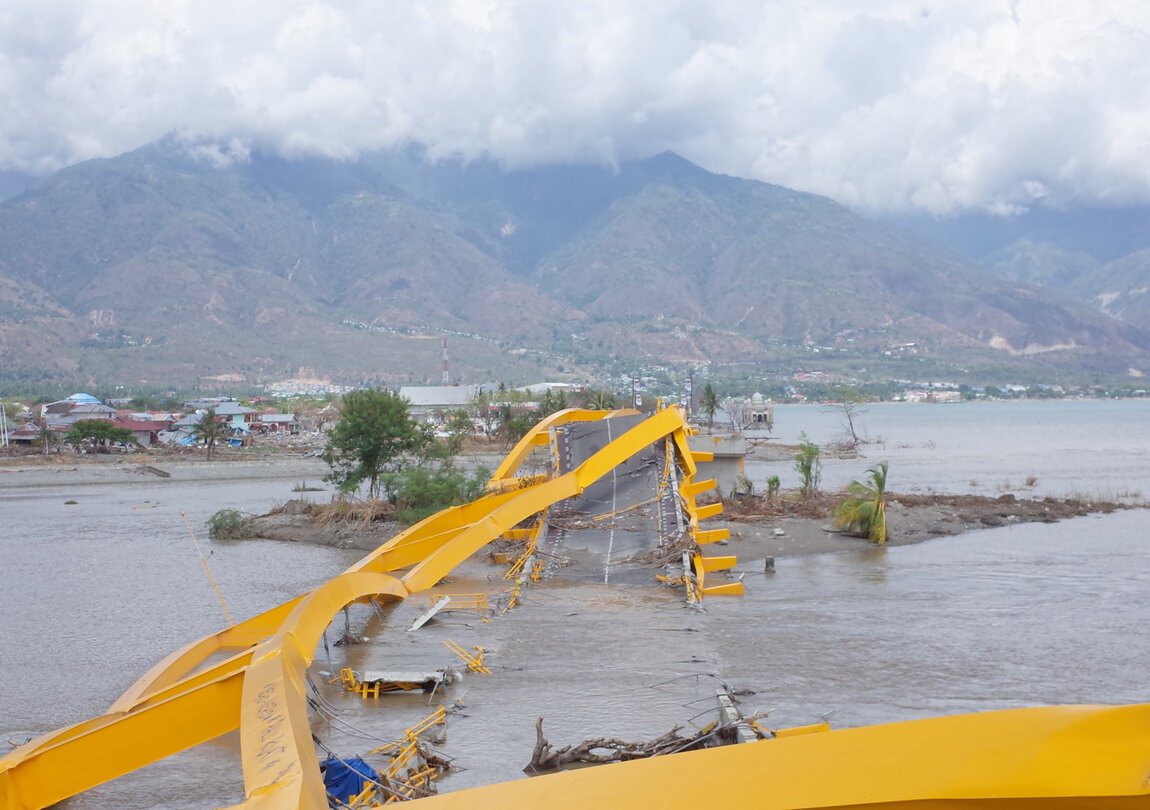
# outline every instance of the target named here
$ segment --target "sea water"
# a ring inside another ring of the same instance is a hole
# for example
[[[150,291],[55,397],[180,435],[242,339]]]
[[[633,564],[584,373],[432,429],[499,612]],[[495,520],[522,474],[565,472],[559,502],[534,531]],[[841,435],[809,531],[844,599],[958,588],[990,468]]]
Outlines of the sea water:
[[[827,718],[839,727],[967,711],[1059,703],[1118,703],[1150,700],[1144,669],[1150,656],[1146,511],[1134,510],[1045,524],[1004,527],[889,549],[865,547],[837,554],[779,559],[773,576],[748,570],[746,597],[708,600],[702,613],[687,609],[673,591],[631,586],[543,583],[533,588],[523,606],[487,624],[461,619],[444,621],[424,635],[403,633],[414,604],[357,618],[377,643],[319,653],[314,671],[426,654],[444,638],[491,648],[492,676],[469,678],[449,696],[466,704],[451,720],[445,749],[462,769],[441,784],[449,790],[521,776],[534,742],[534,719],[545,716],[547,737],[558,746],[601,735],[644,740],[685,722],[702,725],[712,719],[714,687],[724,682],[746,692],[744,709],[770,711],[768,725],[795,725]],[[355,554],[311,546],[268,542],[211,543],[203,538],[203,520],[220,507],[260,511],[290,497],[290,480],[140,484],[0,490],[7,528],[0,536],[0,737],[16,741],[99,713],[153,663],[176,647],[224,625],[222,608],[190,536],[196,533],[230,612],[244,618],[311,587],[345,567]],[[1109,497],[1135,501],[1150,496],[1150,401],[1058,401],[940,405],[873,405],[856,418],[856,428],[871,439],[858,458],[827,461],[823,482],[837,488],[881,460],[889,461],[892,491]],[[236,740],[230,735],[75,799],[73,807],[208,807],[242,798]],[[366,703],[328,690],[339,716],[312,718],[315,733],[344,753],[363,753],[428,711],[424,697]],[[838,414],[819,406],[777,407],[775,442],[828,441],[842,433]],[[747,471],[754,476],[794,475],[787,462],[752,462]],[[494,591],[503,583],[482,578],[459,586]]]

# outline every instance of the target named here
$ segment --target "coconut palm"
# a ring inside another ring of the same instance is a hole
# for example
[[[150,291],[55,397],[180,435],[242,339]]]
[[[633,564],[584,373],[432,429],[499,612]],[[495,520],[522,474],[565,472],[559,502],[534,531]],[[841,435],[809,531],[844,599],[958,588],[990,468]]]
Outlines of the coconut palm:
[[[47,423],[46,423],[39,428],[36,436],[37,440],[41,445],[43,454],[48,455],[51,451],[52,447],[57,443],[57,437],[55,433]]]
[[[193,436],[197,442],[205,443],[207,450],[207,457],[210,461],[216,443],[227,437],[228,429],[225,424],[219,421],[214,408],[208,408],[193,429]]]
[[[588,408],[595,410],[611,410],[616,408],[616,401],[614,396],[602,388],[592,396],[588,403]]]
[[[835,507],[833,515],[835,525],[852,533],[868,537],[873,544],[884,545],[888,537],[886,515],[885,490],[888,472],[888,463],[884,461],[867,471],[869,479],[866,483],[854,481],[848,486],[848,496]]]
[[[707,423],[709,428],[713,427],[714,417],[715,413],[720,407],[720,401],[717,393],[709,381],[703,389],[700,405],[700,412],[707,417]]]

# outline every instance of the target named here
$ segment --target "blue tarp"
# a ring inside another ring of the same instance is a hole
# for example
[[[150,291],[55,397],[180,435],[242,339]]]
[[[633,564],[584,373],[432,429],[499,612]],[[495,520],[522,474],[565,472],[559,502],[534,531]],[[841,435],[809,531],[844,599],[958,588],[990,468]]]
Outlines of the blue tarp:
[[[342,760],[329,756],[322,764],[324,782],[327,794],[345,802],[362,792],[368,780],[379,781],[379,774],[360,757],[350,757]]]

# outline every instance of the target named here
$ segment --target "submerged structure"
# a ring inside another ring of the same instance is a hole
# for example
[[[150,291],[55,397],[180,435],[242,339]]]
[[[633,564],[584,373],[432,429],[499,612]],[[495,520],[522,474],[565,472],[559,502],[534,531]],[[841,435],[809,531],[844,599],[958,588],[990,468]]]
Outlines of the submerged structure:
[[[683,587],[688,601],[742,593],[742,582],[715,574],[734,565],[733,557],[706,555],[705,547],[726,537],[725,530],[704,530],[700,522],[721,512],[721,503],[700,505],[696,499],[715,485],[695,478],[708,454],[691,450],[683,412],[672,406],[646,418],[634,411],[562,411],[534,427],[496,470],[485,497],[444,511],[410,527],[316,590],[178,649],[142,676],[102,715],[31,741],[0,758],[0,810],[46,807],[175,753],[239,730],[245,799],[236,808],[324,808],[330,806],[308,716],[308,672],[331,619],[351,603],[394,604],[433,587],[471,556],[501,537],[506,543],[515,592],[560,558],[577,559],[605,583],[653,574],[624,564],[637,559],[654,560],[661,580]],[[1003,711],[836,731],[814,728],[776,732],[759,741],[554,774],[417,799],[424,807],[697,807],[729,802],[764,808],[1150,807],[1150,705],[1117,707],[1058,707]],[[465,662],[482,667],[482,650]],[[524,466],[542,453],[545,461],[530,469]],[[379,803],[368,793],[355,806]],[[357,688],[366,679],[348,676]]]

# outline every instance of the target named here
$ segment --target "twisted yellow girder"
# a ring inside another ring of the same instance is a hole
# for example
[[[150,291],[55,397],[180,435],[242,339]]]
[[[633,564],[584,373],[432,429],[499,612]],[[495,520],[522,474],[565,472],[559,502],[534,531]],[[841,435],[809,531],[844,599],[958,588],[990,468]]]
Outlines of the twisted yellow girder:
[[[668,409],[636,426],[568,474],[551,480],[507,481],[527,453],[502,466],[492,493],[469,504],[445,510],[406,530],[315,591],[182,648],[161,661],[124,693],[105,715],[47,735],[0,757],[0,810],[37,809],[239,727],[246,794],[242,808],[323,808],[327,806],[307,723],[305,675],[325,627],[336,612],[351,602],[368,599],[394,601],[430,586],[485,543],[558,500],[570,497],[649,444],[670,436],[682,474],[679,495],[691,534],[700,543],[722,539],[722,531],[699,531],[699,520],[718,510],[697,506],[696,497],[714,482],[693,480],[704,455],[687,447],[687,429],[677,409]],[[426,807],[528,807],[569,808],[655,805],[684,810],[721,803],[787,810],[846,807],[870,810],[953,810],[957,808],[1083,808],[1150,808],[1150,704],[1119,707],[1056,707],[986,713],[797,736],[516,781],[420,800]],[[605,412],[568,412],[535,429],[525,445],[529,451],[554,424],[606,416]],[[726,558],[708,563],[694,555],[695,593],[730,589],[704,587],[704,572],[731,562]],[[208,658],[228,650],[234,655],[205,668]],[[411,567],[402,580],[388,573]]]
[[[504,810],[508,808],[546,808],[550,810],[641,807],[683,810],[722,806],[782,810],[1061,810],[1145,810],[1150,804],[1150,704],[1126,706],[1060,706],[978,713],[801,735],[569,771],[440,795],[420,800],[419,810]]]
[[[433,586],[472,553],[529,517],[579,492],[628,458],[657,441],[671,437],[688,484],[695,473],[694,457],[686,446],[687,428],[680,411],[672,406],[639,423],[570,472],[558,478],[532,481],[495,491],[468,504],[444,510],[407,529],[316,590],[186,646],[166,657],[130,687],[104,715],[41,737],[0,757],[0,810],[22,810],[44,807],[179,751],[239,728],[247,799],[241,807],[327,807],[307,722],[304,677],[323,631],[334,614],[351,602],[369,599],[397,600]],[[496,472],[504,484],[534,446],[555,425],[633,412],[572,411],[559,412],[536,426]],[[684,500],[691,531],[698,531],[695,486]],[[232,656],[196,672],[211,655],[236,650]],[[401,580],[386,573],[411,567]]]
[[[616,416],[631,415],[639,415],[638,411],[631,409],[605,410],[573,409],[564,409],[546,417],[529,430],[512,449],[492,475],[488,484],[489,488],[496,490],[515,475],[535,447],[549,445],[551,428],[575,422],[597,421]]]

